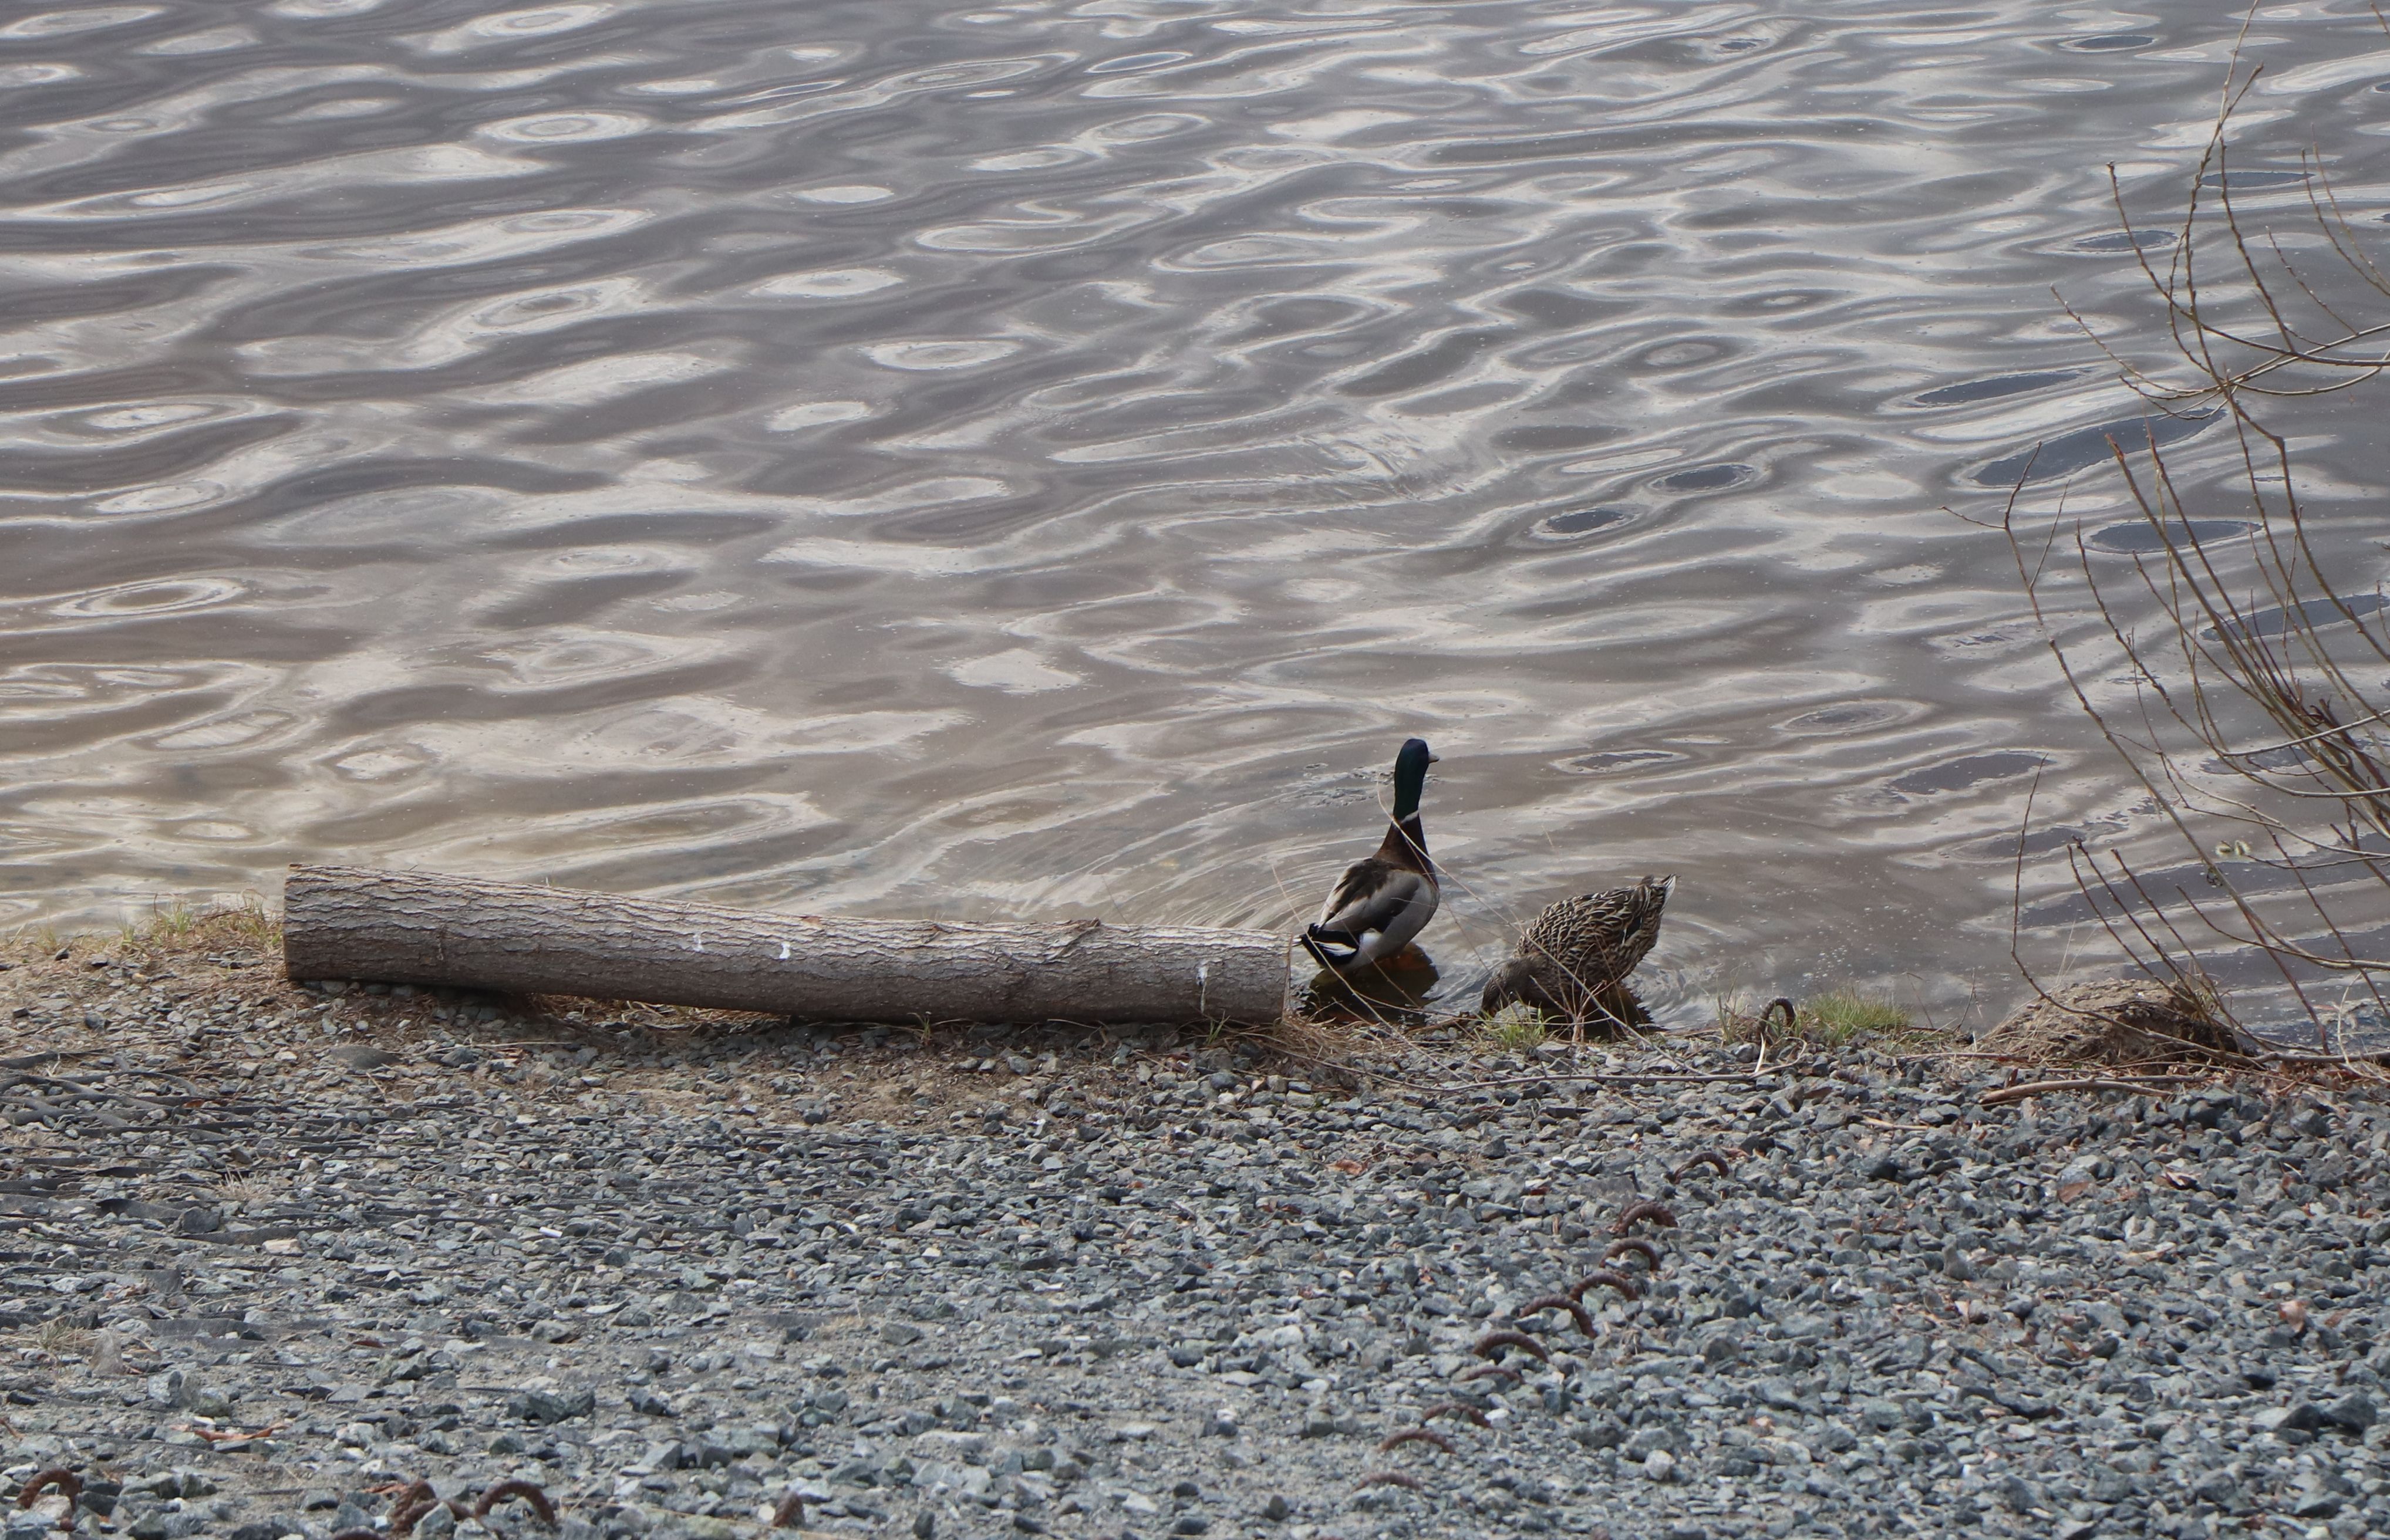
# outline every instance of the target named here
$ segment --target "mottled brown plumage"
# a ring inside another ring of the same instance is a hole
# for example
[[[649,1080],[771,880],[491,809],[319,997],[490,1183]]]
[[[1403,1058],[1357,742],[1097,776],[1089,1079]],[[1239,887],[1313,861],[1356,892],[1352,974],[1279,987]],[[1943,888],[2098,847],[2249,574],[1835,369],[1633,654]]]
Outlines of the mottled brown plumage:
[[[1575,896],[1552,905],[1532,924],[1514,952],[1486,982],[1481,1007],[1489,1014],[1515,1001],[1576,1020],[1617,1012],[1600,1005],[1601,998],[1618,986],[1651,950],[1658,937],[1663,911],[1676,880],[1674,877],[1646,877],[1633,886]]]

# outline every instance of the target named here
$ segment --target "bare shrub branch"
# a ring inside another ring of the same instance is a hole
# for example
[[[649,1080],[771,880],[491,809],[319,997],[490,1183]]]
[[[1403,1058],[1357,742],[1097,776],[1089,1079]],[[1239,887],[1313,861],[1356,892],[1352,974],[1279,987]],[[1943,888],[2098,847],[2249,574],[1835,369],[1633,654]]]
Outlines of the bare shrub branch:
[[[2130,557],[2129,577],[2104,564],[2077,524],[2028,531],[2019,507],[2035,468],[2028,462],[1994,527],[2009,541],[2021,589],[2075,702],[2127,766],[2187,862],[2187,881],[2070,842],[2065,856],[2081,900],[2118,950],[2153,977],[2220,994],[2210,974],[2223,960],[2262,957],[2328,1052],[2355,1012],[2390,1030],[2390,686],[2376,672],[2390,661],[2390,597],[2350,587],[2348,557],[2324,555],[2346,531],[2321,531],[2302,494],[2290,432],[2264,417],[2370,384],[2390,368],[2390,321],[2364,318],[2390,291],[2312,149],[2301,156],[2306,201],[2296,240],[2264,224],[2235,180],[2234,120],[2260,71],[2242,67],[2237,45],[2207,143],[2195,165],[2163,262],[2133,225],[2122,180],[2110,167],[2111,195],[2145,288],[2164,314],[2164,355],[2152,361],[2067,311],[2140,399],[2173,418],[2223,416],[2231,453],[2222,483],[2182,445],[2112,441],[2110,467],[2155,544]],[[2062,609],[2050,584],[2080,575],[2088,605]],[[2238,533],[2217,534],[2207,521],[2228,513]],[[2051,561],[2071,544],[2073,563]]]

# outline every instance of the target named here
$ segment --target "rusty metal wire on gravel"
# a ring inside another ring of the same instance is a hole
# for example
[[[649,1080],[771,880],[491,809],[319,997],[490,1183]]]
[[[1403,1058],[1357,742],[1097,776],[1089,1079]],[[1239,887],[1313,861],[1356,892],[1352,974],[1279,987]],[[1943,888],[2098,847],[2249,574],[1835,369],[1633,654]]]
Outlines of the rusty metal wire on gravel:
[[[82,1480],[71,1471],[63,1468],[51,1468],[36,1473],[26,1482],[18,1495],[17,1506],[20,1508],[30,1508],[42,1493],[54,1487],[71,1500],[79,1496],[84,1489]]]
[[[71,1471],[62,1468],[51,1468],[38,1472],[27,1481],[19,1493],[16,1506],[20,1509],[29,1509],[43,1492],[55,1488],[68,1499],[68,1507],[58,1521],[58,1528],[65,1533],[72,1533],[76,1500],[84,1489],[82,1480]]]
[[[394,1501],[390,1519],[389,1534],[392,1537],[408,1535],[417,1522],[435,1509],[444,1506],[457,1519],[469,1519],[472,1515],[461,1503],[438,1497],[428,1481],[418,1480],[399,1495]]]
[[[1664,1204],[1646,1200],[1630,1204],[1611,1226],[1613,1235],[1625,1236],[1638,1222],[1647,1220],[1664,1227],[1677,1227],[1678,1221],[1673,1212]]]
[[[1482,1429],[1490,1429],[1493,1425],[1481,1409],[1465,1403],[1454,1401],[1436,1404],[1422,1410],[1420,1414],[1421,1426],[1440,1416],[1458,1416]]]
[[[1442,1434],[1423,1427],[1403,1430],[1389,1435],[1379,1443],[1378,1451],[1383,1453],[1410,1443],[1430,1443],[1446,1454],[1457,1454],[1457,1446]]]
[[[1706,1164],[1714,1168],[1720,1176],[1732,1175],[1733,1165],[1720,1150],[1705,1149],[1691,1157],[1670,1173],[1671,1181],[1681,1181],[1695,1168]]]
[[[409,1507],[420,1503],[436,1501],[435,1490],[428,1480],[418,1479],[400,1488],[392,1498],[392,1520],[395,1524],[396,1516]]]
[[[1629,1300],[1640,1299],[1641,1288],[1631,1279],[1616,1272],[1606,1269],[1600,1269],[1588,1274],[1570,1288],[1569,1294],[1572,1299],[1581,1300],[1585,1293],[1594,1289],[1606,1286],[1615,1290]]]
[[[1597,1334],[1591,1314],[1574,1298],[1558,1294],[1540,1297],[1523,1303],[1515,1313],[1515,1318],[1523,1319],[1547,1310],[1561,1310],[1571,1315],[1581,1333],[1589,1339]]]
[[[497,1504],[516,1497],[528,1502],[542,1523],[553,1528],[558,1522],[554,1505],[542,1487],[532,1482],[517,1479],[498,1482],[484,1491],[479,1500],[469,1508],[462,1501],[439,1497],[428,1480],[418,1480],[403,1490],[394,1500],[386,1534],[374,1535],[374,1540],[391,1540],[409,1534],[418,1522],[435,1509],[444,1507],[456,1520],[484,1520]]]
[[[525,1480],[514,1479],[500,1482],[490,1487],[474,1506],[472,1515],[476,1520],[485,1518],[497,1503],[512,1498],[520,1498],[529,1502],[542,1522],[551,1527],[557,1524],[555,1508],[540,1485]]]
[[[1625,1254],[1638,1254],[1644,1259],[1648,1271],[1655,1273],[1659,1270],[1662,1253],[1656,1244],[1647,1238],[1639,1237],[1628,1237],[1614,1241],[1606,1249],[1603,1258],[1605,1262],[1614,1261]]]
[[[1498,1361],[1498,1351],[1505,1347],[1514,1347],[1525,1351],[1542,1362],[1548,1363],[1550,1354],[1541,1342],[1523,1332],[1508,1329],[1497,1329],[1485,1332],[1473,1343],[1471,1351],[1479,1357]]]

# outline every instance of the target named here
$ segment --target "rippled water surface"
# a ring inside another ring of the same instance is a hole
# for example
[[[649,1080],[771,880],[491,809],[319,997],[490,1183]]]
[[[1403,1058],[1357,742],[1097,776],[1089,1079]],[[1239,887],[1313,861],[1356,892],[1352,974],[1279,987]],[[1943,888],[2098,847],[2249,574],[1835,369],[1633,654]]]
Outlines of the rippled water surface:
[[[2241,13],[2214,6],[1258,3],[932,4],[292,0],[14,7],[0,29],[0,413],[2,919],[112,920],[161,895],[273,888],[284,862],[331,857],[864,913],[1288,923],[1374,835],[1383,765],[1414,731],[1441,751],[1427,828],[1456,879],[1429,945],[1457,982],[1513,913],[1650,869],[1682,873],[1654,1004],[1688,1017],[1717,991],[1870,979],[1937,1005],[2005,1000],[2014,830],[2028,786],[2053,827],[2124,832],[2138,795],[2081,722],[2026,621],[2006,545],[1944,510],[1991,514],[2019,474],[2096,532],[2125,518],[2096,466],[2140,410],[2051,292],[2127,337],[2155,335],[2127,235],[2109,202],[2112,160],[2132,204],[2164,212],[2196,160]],[[2303,207],[2302,148],[2321,145],[2351,217],[2371,230],[2389,202],[2390,41],[2362,5],[2265,12],[2244,199]],[[2351,508],[2376,492],[2381,432],[2361,411],[2311,417],[2313,460]],[[2201,420],[2159,420],[2189,466],[2223,464]],[[2037,865],[2028,901],[2065,887]]]

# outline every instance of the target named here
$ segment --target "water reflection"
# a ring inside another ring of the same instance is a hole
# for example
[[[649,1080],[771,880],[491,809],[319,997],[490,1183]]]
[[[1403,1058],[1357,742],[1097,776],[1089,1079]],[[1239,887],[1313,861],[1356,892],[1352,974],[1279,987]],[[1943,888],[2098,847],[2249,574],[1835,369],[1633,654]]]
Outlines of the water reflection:
[[[2035,483],[2070,476],[2092,467],[2105,465],[2122,456],[2129,461],[2139,456],[2145,463],[2148,452],[2176,444],[2225,419],[2222,413],[2211,410],[2122,419],[2061,434],[1991,462],[1973,474],[1978,486],[2007,487],[2023,481]]]
[[[1383,962],[1340,975],[1323,969],[1316,971],[1298,990],[1298,1007],[1316,1017],[1416,1026],[1459,1008],[1459,991],[1443,990],[1444,975],[1425,952],[1414,946]]]
[[[2088,535],[2086,543],[2092,548],[2114,554],[2152,555],[2173,548],[2188,550],[2199,545],[2223,543],[2252,533],[2258,527],[2249,521],[2231,520],[2142,520],[2109,525]]]
[[[155,895],[269,887],[285,861],[334,855],[774,905],[979,918],[1066,914],[1292,926],[1339,866],[1388,750],[1415,732],[1444,752],[1428,815],[1453,885],[1429,944],[1451,995],[1502,952],[1519,916],[1651,868],[1684,874],[1649,993],[1660,1018],[1699,1018],[1718,991],[1889,978],[1937,1003],[2000,993],[2009,894],[1976,854],[2034,785],[2058,827],[2129,830],[2134,793],[2081,724],[2022,611],[2007,547],[1943,512],[1993,510],[2030,463],[2025,514],[2130,527],[2100,463],[2158,436],[2204,483],[2229,468],[2207,419],[2149,416],[2058,310],[2147,327],[2134,243],[2156,251],[2237,18],[1941,10],[1885,3],[1797,19],[1742,5],[1571,8],[1535,3],[932,7],[293,0],[241,10],[166,0],[37,11],[0,26],[0,233],[12,261],[0,459],[6,918],[109,922]],[[2371,16],[2311,16],[2271,27],[2268,89],[2331,153],[2351,218],[2374,217]],[[2348,507],[2372,495],[2371,423],[2322,407],[2302,431]],[[2236,191],[2301,208],[2305,186],[2233,175]],[[2115,231],[2108,163],[2146,230]],[[2319,531],[2371,572],[2365,534]]]

